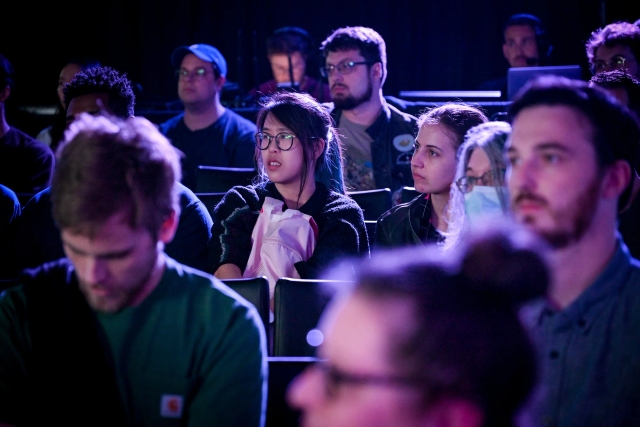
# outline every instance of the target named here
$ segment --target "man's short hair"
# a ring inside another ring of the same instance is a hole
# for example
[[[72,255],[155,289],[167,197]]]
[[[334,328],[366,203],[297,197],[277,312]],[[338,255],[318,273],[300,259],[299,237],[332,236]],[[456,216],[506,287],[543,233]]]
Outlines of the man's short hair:
[[[640,81],[633,76],[623,70],[612,70],[594,74],[588,83],[607,89],[616,89],[621,88],[625,90],[629,99],[629,103],[628,107],[633,111],[640,111]]]
[[[640,61],[640,29],[638,26],[628,22],[616,22],[592,32],[590,39],[586,43],[586,51],[589,63],[593,63],[597,49],[602,46],[612,47],[616,45],[621,45],[629,47],[636,60]]]
[[[71,100],[79,96],[97,93],[104,93],[108,95],[109,104],[107,107],[118,117],[125,118],[134,116],[135,96],[131,82],[127,77],[125,73],[121,73],[113,68],[106,66],[100,66],[89,68],[76,74],[70,83],[63,88],[65,104],[68,107]]]
[[[387,64],[386,45],[384,40],[379,33],[372,29],[367,27],[356,26],[340,28],[336,30],[322,42],[321,47],[322,52],[326,59],[329,52],[345,51],[352,50],[358,50],[367,62],[371,63],[368,67],[379,61],[382,65],[381,85],[384,84],[387,74]]]
[[[53,215],[59,229],[66,229],[91,236],[103,223],[115,214],[124,211],[128,216],[128,224],[133,228],[144,227],[156,238],[162,224],[174,210],[179,216],[177,184],[182,177],[178,152],[160,132],[154,124],[143,118],[122,119],[110,116],[92,116],[85,113],[73,122],[67,132],[65,141],[60,148],[51,188],[52,207]]]
[[[15,75],[14,73],[14,69],[12,65],[9,61],[4,55],[0,54],[0,90],[4,89],[7,85],[8,86],[13,89]]]
[[[595,150],[598,164],[601,169],[612,164],[618,160],[623,160],[629,163],[633,170],[637,170],[637,164],[640,142],[640,128],[632,113],[603,89],[596,86],[592,87],[586,82],[558,76],[544,75],[530,81],[511,104],[508,112],[511,123],[523,109],[539,106],[565,106],[573,109],[580,113],[588,119],[593,131],[592,140]],[[619,199],[619,206],[625,206],[634,180],[630,180],[628,187]]]
[[[299,52],[305,59],[311,51],[311,47],[313,43],[311,36],[307,31],[299,27],[290,26],[277,29],[266,39],[267,55],[282,54],[289,54],[295,52]]]

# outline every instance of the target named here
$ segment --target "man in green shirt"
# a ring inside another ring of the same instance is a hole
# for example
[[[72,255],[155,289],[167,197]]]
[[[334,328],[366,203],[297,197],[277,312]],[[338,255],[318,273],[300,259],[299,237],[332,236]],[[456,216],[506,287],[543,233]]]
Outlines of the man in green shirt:
[[[264,329],[255,308],[215,278],[170,259],[163,250],[175,233],[179,216],[177,189],[181,173],[178,153],[152,123],[143,118],[121,119],[83,114],[70,127],[56,166],[51,192],[53,216],[59,229],[67,258],[25,272],[20,285],[0,294],[0,425],[39,425],[55,420],[71,425],[202,426],[264,426],[266,407],[267,352]]]

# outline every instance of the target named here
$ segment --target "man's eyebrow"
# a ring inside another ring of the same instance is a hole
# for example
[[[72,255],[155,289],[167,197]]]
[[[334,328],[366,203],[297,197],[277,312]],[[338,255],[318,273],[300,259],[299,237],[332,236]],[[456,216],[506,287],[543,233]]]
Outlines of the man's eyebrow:
[[[102,254],[95,255],[98,258],[108,259],[111,258],[118,258],[127,255],[134,249],[130,247],[121,250],[109,252]],[[73,252],[80,255],[87,255],[87,253],[68,242],[63,240],[63,245],[70,249]]]
[[[573,151],[567,146],[563,144],[561,144],[557,142],[547,142],[534,146],[534,150],[538,151],[545,150],[556,150],[565,152],[569,152]]]

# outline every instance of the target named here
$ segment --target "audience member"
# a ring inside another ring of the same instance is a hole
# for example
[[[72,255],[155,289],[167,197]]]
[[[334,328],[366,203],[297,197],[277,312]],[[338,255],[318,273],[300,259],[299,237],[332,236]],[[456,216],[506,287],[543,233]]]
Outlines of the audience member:
[[[161,132],[179,149],[185,154],[182,159],[183,171],[183,184],[196,192],[196,172],[199,165],[234,167],[255,167],[253,160],[253,136],[256,131],[255,124],[222,105],[220,101],[220,95],[227,76],[227,62],[218,49],[205,43],[179,47],[172,53],[171,61],[177,71],[178,95],[185,111],[159,125]]]
[[[451,188],[446,220],[448,224],[444,249],[448,250],[460,243],[464,235],[471,229],[484,221],[507,215],[509,203],[505,179],[506,163],[504,157],[504,147],[512,127],[504,121],[490,121],[476,126],[470,129],[465,136],[465,141],[459,149],[455,179],[455,184]]]
[[[502,53],[510,68],[521,67],[528,67],[546,65],[551,54],[552,48],[549,42],[545,27],[539,18],[530,14],[521,13],[515,14],[508,18],[503,27],[503,31],[504,41],[502,47]],[[498,79],[488,81],[481,83],[478,90],[497,90],[501,92],[501,99],[507,99],[507,77],[505,76]]]
[[[315,54],[315,44],[309,33],[300,27],[289,26],[277,29],[267,39],[266,44],[267,56],[272,71],[273,79],[266,81],[249,91],[249,95],[257,99],[267,96],[281,90],[293,90],[310,94],[319,102],[329,102],[331,97],[328,85],[308,75],[307,65],[311,56]]]
[[[363,213],[360,207],[344,193],[343,183],[338,179],[318,181],[313,177],[322,169],[328,170],[327,177],[335,170],[340,176],[342,165],[332,163],[329,159],[340,159],[340,155],[332,156],[331,151],[340,152],[340,142],[328,113],[324,107],[307,94],[282,92],[274,94],[258,113],[257,123],[259,131],[256,135],[256,156],[261,182],[247,187],[237,186],[228,192],[214,210],[213,236],[210,249],[211,263],[210,269],[219,278],[251,277],[263,275],[269,277],[272,299],[276,279],[283,276],[308,279],[318,278],[324,269],[335,260],[348,255],[368,254],[369,248]]]
[[[605,89],[619,101],[640,117],[640,82],[624,70],[614,70],[612,71],[605,71],[595,74],[589,81],[590,87],[595,85]],[[640,225],[637,220],[640,214],[640,200],[637,196],[640,191],[640,177],[638,174],[638,166],[636,165],[633,175],[634,184],[631,197],[627,206],[620,211],[619,216],[619,220],[618,229],[633,258],[640,258]]]
[[[0,183],[0,280],[10,280],[15,279],[18,273],[14,258],[15,254],[14,248],[16,236],[16,227],[17,221],[21,213],[21,206],[16,194],[9,188]],[[2,291],[4,286],[0,286],[0,291]]]
[[[399,190],[402,186],[412,186],[413,182],[410,167],[411,152],[416,130],[416,118],[400,111],[385,101],[382,90],[387,74],[387,61],[385,40],[372,28],[360,27],[344,27],[335,31],[322,43],[321,48],[326,61],[321,73],[328,78],[333,102],[326,104],[337,126],[344,145],[344,160],[345,178],[348,191],[359,191],[380,188],[389,188],[393,191]]]
[[[553,281],[546,299],[525,308],[523,314],[538,345],[542,371],[542,389],[534,406],[539,417],[537,425],[572,426],[621,426],[640,425],[640,360],[637,356],[640,336],[640,265],[631,256],[616,230],[618,209],[627,204],[632,185],[632,173],[637,162],[640,131],[637,121],[627,109],[598,87],[591,87],[585,82],[546,75],[533,82],[509,107],[512,129],[507,151],[509,162],[507,176],[512,211],[517,221],[526,225],[546,240],[553,248],[550,257],[553,268]]]
[[[49,186],[55,165],[54,154],[49,147],[8,123],[6,119],[6,104],[14,87],[15,76],[13,67],[6,57],[0,54],[0,183],[8,187],[17,194],[21,203],[25,203],[32,195]]]
[[[447,228],[446,211],[449,200],[451,188],[456,173],[457,151],[464,139],[466,132],[473,127],[488,121],[484,113],[474,107],[462,104],[450,103],[432,109],[418,117],[419,132],[415,140],[411,165],[415,190],[421,193],[410,202],[395,206],[377,220],[375,239],[375,247],[396,247],[408,245],[420,245],[434,242],[443,243]]]
[[[323,340],[319,348],[319,361],[297,377],[289,388],[288,402],[302,412],[302,425],[342,427],[389,426],[462,426],[466,427],[515,426],[517,420],[527,420],[523,406],[536,384],[535,350],[517,316],[516,307],[522,302],[542,294],[547,286],[549,275],[542,246],[522,229],[505,229],[475,237],[445,258],[437,249],[404,248],[396,251],[376,253],[356,266],[353,288],[336,295],[319,322]],[[350,269],[341,268],[338,277],[351,277]]]
[[[48,145],[55,152],[58,144],[63,138],[63,134],[66,127],[66,105],[64,101],[64,94],[63,90],[65,85],[69,83],[77,73],[91,67],[100,66],[99,62],[92,58],[86,58],[78,57],[71,59],[65,63],[60,72],[57,83],[57,94],[59,102],[53,117],[52,124],[43,129],[37,134],[36,139]]]
[[[97,115],[103,112],[123,118],[133,117],[135,102],[135,97],[131,82],[126,75],[110,67],[103,66],[88,69],[77,74],[64,90],[65,100],[69,124],[82,113]],[[63,247],[59,231],[54,222],[51,212],[51,189],[47,188],[34,196],[25,206],[20,219],[20,238],[17,244],[18,263],[20,268],[35,267],[45,262],[56,260],[64,256]],[[177,184],[180,206],[178,227],[175,236],[166,246],[165,250],[168,255],[179,262],[201,270],[206,270],[208,254],[208,244],[211,234],[212,219],[207,209],[194,193],[182,184]]]
[[[604,71],[619,70],[623,69],[637,79],[640,79],[640,65],[637,63],[640,58],[640,28],[633,24],[626,22],[615,22],[593,32],[586,44],[586,52],[592,73],[595,74]]]
[[[20,285],[5,292],[0,300],[0,345],[4,350],[0,358],[0,422],[16,425],[39,425],[58,418],[73,426],[90,422],[99,425],[158,425],[170,422],[189,425],[260,426],[264,423],[266,404],[266,336],[256,309],[217,279],[176,262],[164,254],[162,246],[170,241],[177,227],[179,206],[176,185],[180,176],[179,154],[153,124],[144,118],[119,119],[83,114],[72,124],[59,151],[58,162],[52,185],[52,209],[68,258],[25,272]]]

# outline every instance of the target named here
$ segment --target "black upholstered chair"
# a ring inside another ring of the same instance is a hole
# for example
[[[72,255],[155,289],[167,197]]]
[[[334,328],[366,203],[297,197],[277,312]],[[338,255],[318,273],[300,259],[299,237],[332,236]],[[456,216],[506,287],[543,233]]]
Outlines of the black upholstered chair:
[[[274,321],[273,356],[300,356],[315,357],[316,353],[316,347],[309,344],[308,335],[310,331],[316,329],[320,317],[329,301],[334,294],[337,287],[348,282],[333,280],[319,280],[280,278],[275,284],[274,307]]]
[[[239,185],[247,186],[251,184],[252,180],[257,174],[255,168],[237,168],[199,165],[196,174],[196,184],[195,193],[215,193],[226,192],[234,186]]]
[[[365,224],[367,231],[369,244],[371,248],[375,242],[375,233],[376,229],[377,221],[373,220],[365,220]]]
[[[212,215],[215,207],[222,199],[226,193],[224,192],[214,192],[210,193],[194,193],[203,203],[209,212]]]
[[[227,285],[255,306],[264,324],[267,335],[267,342],[270,342],[269,331],[270,333],[269,322],[269,284],[267,278],[263,276],[252,278],[226,279],[221,281]]]
[[[365,220],[377,220],[382,214],[391,209],[392,205],[391,191],[388,187],[383,189],[379,189],[347,192],[347,195],[351,197],[363,210]]]
[[[418,191],[413,187],[412,187],[405,186],[401,188],[401,203],[407,203],[414,199],[416,197],[422,193]]]
[[[287,404],[286,399],[287,390],[292,380],[311,364],[315,363],[318,359],[311,357],[268,357],[268,364],[269,368],[268,387],[267,409],[266,418],[266,427],[299,427],[299,421],[300,411],[292,408]]]

